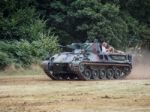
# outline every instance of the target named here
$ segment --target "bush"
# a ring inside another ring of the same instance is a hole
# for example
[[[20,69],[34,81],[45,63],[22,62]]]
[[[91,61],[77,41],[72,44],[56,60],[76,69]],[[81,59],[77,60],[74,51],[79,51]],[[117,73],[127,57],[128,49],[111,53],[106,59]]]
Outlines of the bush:
[[[50,54],[53,54],[58,51],[58,44],[57,37],[51,32],[46,29],[45,21],[39,17],[39,13],[37,13],[35,8],[33,7],[27,6],[23,7],[19,6],[18,8],[18,3],[24,3],[17,1],[13,0],[13,2],[7,1],[2,1],[6,6],[8,2],[11,5],[14,7],[9,7],[10,6],[5,7],[7,9],[0,10],[0,69],[1,69],[9,65],[9,64],[13,64],[17,66],[26,67],[30,66],[32,63],[36,63],[44,57]],[[31,3],[29,2],[24,5],[27,5]]]
[[[8,54],[5,53],[0,51],[0,70],[4,68],[10,64],[10,60]]]
[[[41,34],[40,38],[34,41],[30,42],[26,40],[16,41],[0,41],[0,69],[4,68],[5,67],[10,64],[14,64],[18,66],[27,67],[29,67],[32,63],[36,63],[43,58],[53,54],[59,51],[58,46],[57,36],[56,38],[50,31],[49,33],[45,33]]]

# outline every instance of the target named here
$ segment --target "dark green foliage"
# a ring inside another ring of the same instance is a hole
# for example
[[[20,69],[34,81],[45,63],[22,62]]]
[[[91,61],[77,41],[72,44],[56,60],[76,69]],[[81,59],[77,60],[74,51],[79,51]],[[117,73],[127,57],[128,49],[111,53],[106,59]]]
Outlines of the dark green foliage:
[[[150,48],[150,33],[149,35],[150,29],[150,0],[127,0],[126,5],[125,4],[124,8],[127,9],[130,14],[140,22],[141,26],[140,26],[141,28],[140,35],[143,42],[143,47],[147,47]]]
[[[9,59],[7,54],[3,52],[0,52],[0,69],[1,69],[9,65],[10,63],[11,65],[10,60],[11,59]]]
[[[114,0],[110,1],[112,0],[101,0],[104,1],[106,3],[108,1],[112,3],[114,3],[121,6],[120,7],[120,8],[122,12],[127,12],[131,15],[133,15],[131,16],[137,20],[135,21],[137,21],[141,24],[138,27],[141,30],[137,32],[141,33],[140,34],[140,38],[142,39],[140,39],[142,47],[149,47],[150,49],[150,36],[148,32],[150,32],[149,28],[150,30],[150,0],[116,0],[120,2],[115,3]],[[137,42],[132,41],[135,43]],[[137,28],[137,27],[133,27],[136,28]],[[136,40],[138,40],[137,38]]]
[[[1,18],[0,25],[0,30],[1,28],[0,33],[1,34],[0,37],[2,39],[6,39],[8,40],[13,39],[18,40],[22,39],[33,40],[38,38],[39,36],[38,32],[42,32],[44,27],[45,26],[43,21],[38,19],[38,18],[37,14],[36,14],[34,9],[30,8],[26,8],[24,9],[20,9],[16,11],[13,15],[8,18]]]
[[[145,23],[150,25],[150,14],[149,16],[150,12],[150,0],[120,0],[120,3],[123,9],[128,11],[131,15],[140,21],[140,22]]]
[[[14,65],[26,67],[36,62],[46,56],[50,54],[55,54],[58,50],[57,43],[58,45],[57,37],[51,32],[49,32],[49,29],[46,29],[45,21],[39,18],[39,13],[37,13],[35,9],[32,5],[33,2],[29,0],[24,0],[27,2],[22,1],[12,0],[5,1],[5,0],[0,2],[0,3],[4,7],[0,11],[1,15],[0,16],[0,69],[1,69],[11,64],[16,64]],[[8,6],[9,3],[11,7]]]
[[[6,42],[0,41],[0,69],[1,69],[6,66],[10,64],[16,64],[25,67],[29,66],[33,63],[36,63],[38,60],[43,58],[49,55],[51,55],[59,51],[58,47],[57,37],[53,36],[50,36],[53,34],[48,33],[50,34],[41,34],[41,35],[40,39],[30,42],[26,40],[16,41],[8,41]]]
[[[93,39],[97,38],[100,40],[105,40],[112,44],[115,47],[119,48],[121,47],[122,49],[126,48],[130,41],[135,40],[135,37],[139,38],[138,26],[138,22],[133,18],[132,18],[130,14],[122,12],[121,11],[119,7],[119,0],[110,1],[96,0],[76,0],[72,1],[65,0],[63,1],[53,1],[46,5],[41,3],[40,6],[41,6],[45,5],[44,12],[46,12],[44,17],[46,17],[47,21],[47,26],[52,27],[54,32],[58,35],[59,35],[59,39],[61,43],[67,43],[75,41],[82,41],[82,42],[88,39],[91,40],[95,40]]]
[[[0,0],[0,64],[0,69],[11,64],[19,65],[24,66],[28,66],[47,56],[55,53],[59,51],[58,47],[58,43],[65,45],[74,42],[83,42],[88,39],[92,41],[96,38],[100,40],[105,40],[115,47],[121,49],[125,49],[130,46],[135,46],[139,44],[144,45],[142,46],[150,47],[150,0],[87,0]]]

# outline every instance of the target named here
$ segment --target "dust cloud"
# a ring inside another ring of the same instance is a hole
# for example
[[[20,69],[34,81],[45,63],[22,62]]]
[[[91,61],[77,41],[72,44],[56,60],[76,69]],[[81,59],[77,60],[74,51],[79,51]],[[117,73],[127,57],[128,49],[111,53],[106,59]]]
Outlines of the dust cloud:
[[[145,50],[141,53],[141,52],[138,53],[134,53],[133,56],[133,68],[131,74],[126,78],[129,79],[150,79],[150,51]]]

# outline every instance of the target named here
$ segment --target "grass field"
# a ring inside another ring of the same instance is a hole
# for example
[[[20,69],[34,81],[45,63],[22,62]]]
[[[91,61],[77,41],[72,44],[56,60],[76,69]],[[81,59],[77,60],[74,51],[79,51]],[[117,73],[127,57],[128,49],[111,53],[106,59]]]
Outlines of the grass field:
[[[150,79],[133,79],[120,80],[90,81],[53,81],[48,78],[40,69],[34,70],[23,70],[11,72],[15,75],[13,75],[8,71],[0,73],[0,112],[150,112]]]

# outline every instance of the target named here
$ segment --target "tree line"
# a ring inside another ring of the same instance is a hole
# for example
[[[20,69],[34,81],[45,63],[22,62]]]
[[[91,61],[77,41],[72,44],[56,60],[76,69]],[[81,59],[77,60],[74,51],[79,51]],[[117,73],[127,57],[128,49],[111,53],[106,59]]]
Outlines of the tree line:
[[[73,42],[83,42],[87,40],[87,39],[91,41],[95,39],[101,40],[105,40],[112,45],[117,48],[125,50],[129,47],[133,47],[139,45],[145,47],[150,48],[150,0],[92,0],[22,0],[1,0],[0,3],[0,69],[2,69],[9,65],[13,64],[17,67],[25,67],[37,62],[46,56],[51,55],[59,51],[58,44],[62,44],[64,45],[69,44]]]

